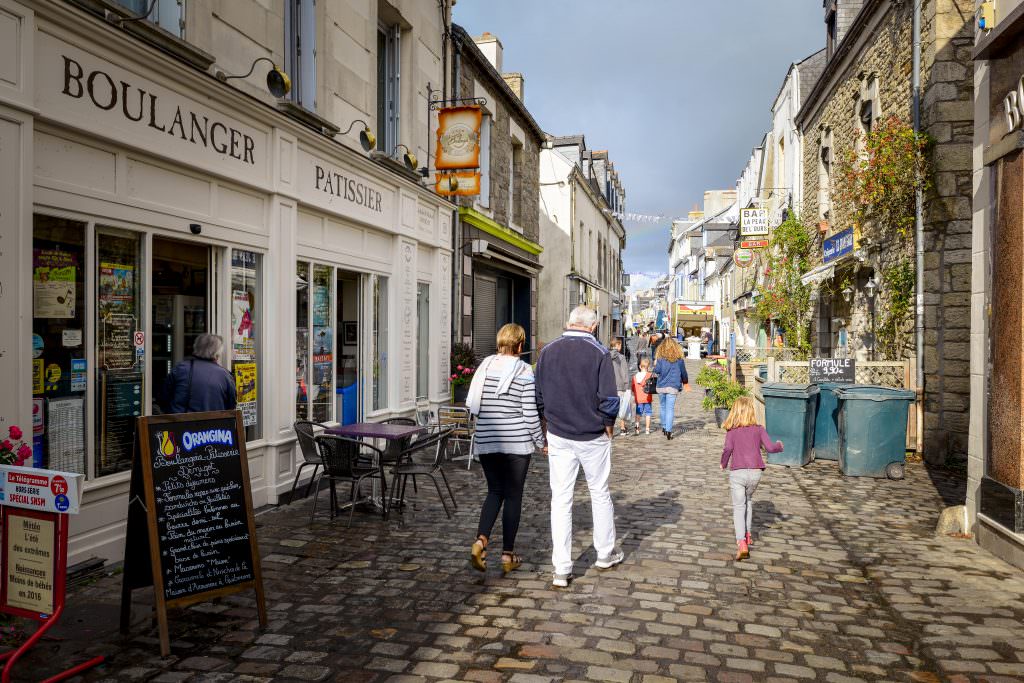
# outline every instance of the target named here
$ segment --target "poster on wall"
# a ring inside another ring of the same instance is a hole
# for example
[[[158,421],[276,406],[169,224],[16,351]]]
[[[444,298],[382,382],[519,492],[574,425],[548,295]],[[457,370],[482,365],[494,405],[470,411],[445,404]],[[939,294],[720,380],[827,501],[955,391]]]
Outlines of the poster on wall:
[[[237,409],[241,411],[243,419],[243,426],[254,426],[257,421],[257,363],[234,363],[234,370],[236,390]]]
[[[333,328],[329,327],[314,327],[313,332],[314,335],[312,352],[314,357],[314,363],[329,362],[332,360],[333,339]]]
[[[101,308],[105,313],[128,315],[133,314],[135,307],[134,266],[130,265],[105,262],[101,262],[99,269],[99,288],[98,297]]]
[[[246,291],[235,290],[232,294],[233,356],[235,361],[246,362],[255,362],[255,346],[253,336],[254,328],[252,316],[250,296]]]
[[[313,326],[325,326],[329,324],[330,310],[330,286],[314,285],[313,290],[312,312],[313,322]]]
[[[58,250],[34,249],[33,254],[33,317],[38,318],[60,318],[67,319],[75,317],[76,283],[77,260],[74,254]]]

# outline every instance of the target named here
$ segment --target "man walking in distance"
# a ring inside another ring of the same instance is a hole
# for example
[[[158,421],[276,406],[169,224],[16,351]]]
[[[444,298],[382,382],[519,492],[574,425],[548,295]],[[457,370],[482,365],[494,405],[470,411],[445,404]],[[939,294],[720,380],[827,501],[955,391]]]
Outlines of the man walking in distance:
[[[599,322],[594,310],[580,305],[570,313],[567,328],[562,336],[543,347],[535,371],[535,388],[538,410],[546,421],[550,483],[552,494],[551,506],[553,587],[567,587],[572,577],[572,508],[575,483],[579,467],[583,467],[591,499],[593,523],[593,542],[598,554],[596,565],[599,569],[608,569],[621,562],[625,555],[617,548],[613,505],[608,487],[611,465],[611,436],[618,410],[619,401],[612,361],[608,352],[595,337]]]

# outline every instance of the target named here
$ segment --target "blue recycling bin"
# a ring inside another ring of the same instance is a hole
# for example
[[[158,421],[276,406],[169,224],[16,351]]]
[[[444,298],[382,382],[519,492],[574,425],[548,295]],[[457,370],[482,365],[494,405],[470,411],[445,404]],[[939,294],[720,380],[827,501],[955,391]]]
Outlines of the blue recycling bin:
[[[819,391],[819,386],[811,384],[765,383],[761,390],[765,403],[766,429],[771,440],[782,440],[785,450],[781,453],[768,454],[768,463],[801,468],[813,459],[814,424]]]
[[[819,397],[815,420],[813,449],[815,459],[839,461],[838,409],[838,397],[835,391],[854,385],[848,384],[827,382],[818,384],[819,390]]]
[[[868,385],[855,385],[835,390],[838,402],[839,465],[845,475],[898,479],[903,479],[906,454],[906,441],[909,410],[916,397],[915,391]]]
[[[347,386],[336,388],[336,395],[338,406],[337,414],[340,416],[340,421],[342,425],[354,424],[358,420],[357,401],[358,396],[357,385],[355,382]]]

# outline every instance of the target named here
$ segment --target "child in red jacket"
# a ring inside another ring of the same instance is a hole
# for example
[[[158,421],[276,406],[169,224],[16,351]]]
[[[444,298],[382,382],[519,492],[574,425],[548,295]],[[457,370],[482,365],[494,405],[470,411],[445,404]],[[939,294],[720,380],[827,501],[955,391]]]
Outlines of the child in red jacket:
[[[644,391],[644,385],[651,374],[649,370],[650,366],[650,359],[645,356],[640,359],[639,370],[632,378],[632,390],[636,409],[635,434],[640,435],[640,416],[645,417],[645,434],[650,434],[650,426],[652,411],[652,396]]]
[[[782,441],[772,443],[764,427],[757,420],[753,398],[744,395],[736,400],[723,426],[727,431],[726,439],[721,458],[721,469],[731,465],[729,478],[737,546],[736,560],[746,559],[749,555],[749,547],[752,543],[751,529],[752,515],[752,498],[766,466],[761,455],[761,448],[770,453],[783,452]]]

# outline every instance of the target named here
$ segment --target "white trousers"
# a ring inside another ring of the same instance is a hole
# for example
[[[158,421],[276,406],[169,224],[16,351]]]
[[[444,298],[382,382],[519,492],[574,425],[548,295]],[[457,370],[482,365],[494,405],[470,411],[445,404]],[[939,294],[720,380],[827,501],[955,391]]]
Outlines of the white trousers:
[[[574,441],[548,433],[548,449],[549,479],[552,493],[551,510],[551,523],[553,544],[552,563],[556,574],[570,574],[573,566],[572,551],[572,514],[574,490],[579,467],[582,465],[590,493],[593,523],[593,543],[599,557],[607,557],[614,550],[616,538],[613,503],[608,488],[611,465],[611,439],[605,435],[590,441]]]

